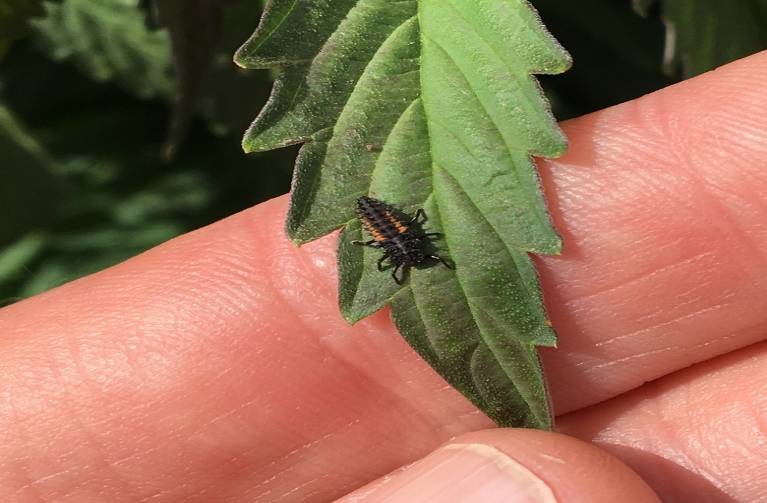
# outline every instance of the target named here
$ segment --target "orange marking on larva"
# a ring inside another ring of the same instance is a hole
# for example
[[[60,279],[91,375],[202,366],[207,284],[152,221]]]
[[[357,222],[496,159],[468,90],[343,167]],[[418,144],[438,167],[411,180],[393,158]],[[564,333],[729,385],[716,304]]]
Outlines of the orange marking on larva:
[[[371,222],[366,219],[362,222],[365,228],[375,241],[382,241],[386,239],[380,232],[380,231],[373,226]]]
[[[400,234],[404,233],[409,229],[402,222],[389,212],[386,212],[386,217]]]

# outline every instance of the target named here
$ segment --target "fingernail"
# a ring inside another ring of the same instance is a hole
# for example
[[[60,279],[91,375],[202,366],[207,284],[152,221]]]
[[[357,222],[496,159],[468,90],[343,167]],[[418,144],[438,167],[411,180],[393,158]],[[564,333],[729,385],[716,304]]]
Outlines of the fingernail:
[[[514,502],[557,503],[550,487],[532,472],[518,462],[494,447],[482,444],[453,444],[440,449],[410,467],[379,488],[387,495],[386,501],[482,502]]]

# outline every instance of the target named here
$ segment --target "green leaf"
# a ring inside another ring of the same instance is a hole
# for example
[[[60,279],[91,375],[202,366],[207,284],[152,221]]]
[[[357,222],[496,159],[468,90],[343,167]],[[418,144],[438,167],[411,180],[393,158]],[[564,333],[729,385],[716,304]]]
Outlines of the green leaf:
[[[767,0],[736,0],[725,2],[718,0],[661,0],[661,14],[666,27],[666,50],[664,58],[664,67],[667,73],[675,73],[680,67],[685,77],[690,77],[767,48]],[[633,0],[635,9],[642,15],[646,15],[655,0]]]
[[[559,73],[569,68],[569,56],[545,30],[533,9],[524,0],[428,0],[392,2],[388,0],[275,0],[269,4],[258,29],[236,54],[236,62],[247,68],[283,68],[269,101],[244,137],[245,151],[259,151],[304,142],[297,161],[287,226],[290,238],[302,244],[343,226],[339,248],[340,302],[343,315],[352,323],[391,303],[393,319],[403,336],[446,379],[499,424],[545,428],[553,426],[536,345],[554,346],[555,336],[546,317],[536,273],[528,252],[559,253],[560,241],[547,214],[531,154],[555,158],[567,147],[532,74]],[[412,269],[403,287],[376,269],[379,251],[351,243],[363,237],[354,213],[355,199],[367,193],[412,214],[419,208],[426,209],[428,231],[443,233],[433,244],[456,265],[454,271],[439,265]]]
[[[0,249],[0,284],[12,280],[33,260],[39,255],[43,248],[45,240],[43,235],[37,232],[31,232],[9,246]],[[1,306],[3,301],[0,301]]]
[[[45,17],[32,21],[34,29],[44,48],[57,61],[72,60],[90,77],[100,82],[113,81],[141,98],[168,97],[174,89],[170,77],[170,46],[168,34],[160,30],[152,30],[147,27],[145,13],[139,6],[139,0],[64,0],[60,3],[45,2]]]

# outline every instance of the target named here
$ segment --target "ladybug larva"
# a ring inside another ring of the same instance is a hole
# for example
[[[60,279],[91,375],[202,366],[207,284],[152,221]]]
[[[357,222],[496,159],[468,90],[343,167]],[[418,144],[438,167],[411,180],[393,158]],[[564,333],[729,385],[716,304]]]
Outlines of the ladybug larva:
[[[423,209],[419,209],[412,218],[406,220],[404,213],[376,199],[366,196],[357,198],[357,214],[363,226],[373,239],[365,242],[359,241],[353,241],[357,244],[382,249],[384,253],[377,263],[379,271],[385,270],[384,261],[388,259],[393,266],[392,277],[396,283],[401,285],[407,268],[433,261],[438,261],[448,268],[454,268],[445,259],[437,255],[429,253],[430,238],[441,235],[437,233],[425,233],[420,226],[428,219]],[[403,274],[398,278],[397,273],[402,268]]]

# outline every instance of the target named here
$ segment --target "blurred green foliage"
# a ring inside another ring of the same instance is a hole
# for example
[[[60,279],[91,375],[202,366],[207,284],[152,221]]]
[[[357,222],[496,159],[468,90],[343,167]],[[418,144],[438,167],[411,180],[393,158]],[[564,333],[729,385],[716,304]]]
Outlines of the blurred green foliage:
[[[240,147],[241,133],[266,100],[272,82],[270,73],[239,70],[230,61],[234,51],[256,27],[263,2],[255,0],[0,0],[0,306],[123,260],[165,240],[287,191],[296,148],[246,157]],[[764,0],[578,0],[532,0],[548,28],[574,56],[574,69],[563,75],[541,79],[558,118],[565,119],[625,101],[764,47]],[[664,69],[664,38],[671,32],[677,45],[666,49]]]
[[[138,8],[138,0],[68,0],[60,3],[44,2],[44,15],[29,21],[37,38],[47,55],[55,61],[71,61],[87,76],[98,82],[114,81],[126,90],[140,98],[169,97],[173,91],[173,85],[168,68],[172,63],[168,31],[151,29],[147,26],[145,14]]]

